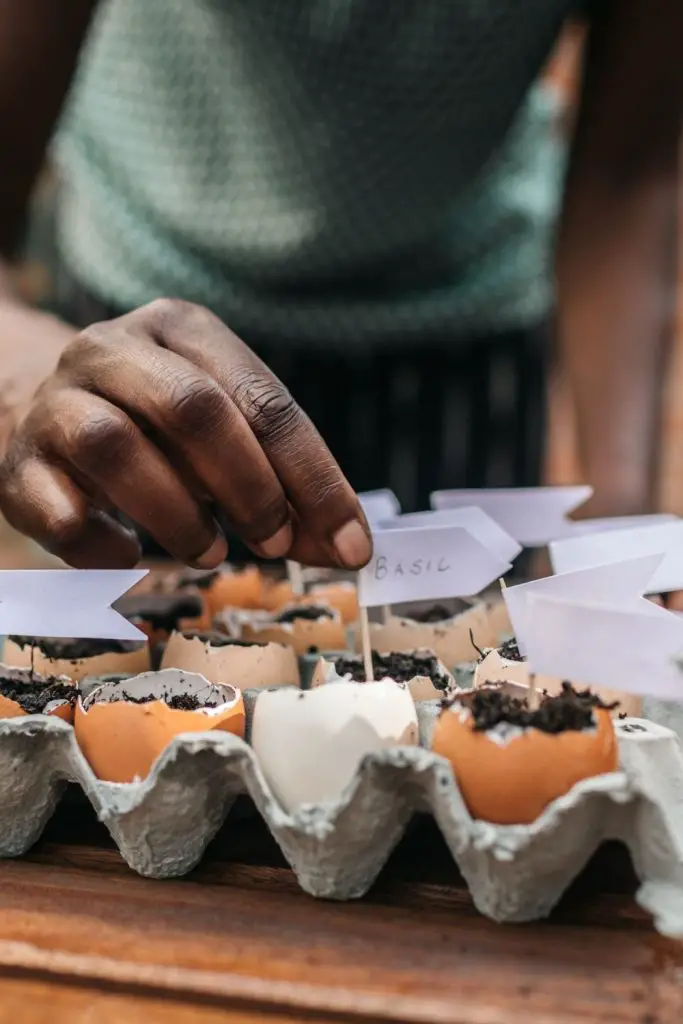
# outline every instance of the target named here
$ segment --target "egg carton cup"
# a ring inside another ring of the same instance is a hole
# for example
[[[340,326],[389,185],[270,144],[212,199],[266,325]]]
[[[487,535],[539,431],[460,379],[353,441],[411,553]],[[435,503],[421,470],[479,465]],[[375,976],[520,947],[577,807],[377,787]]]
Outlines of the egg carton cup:
[[[36,716],[0,721],[0,856],[13,858],[27,851],[40,835],[57,804],[66,781],[78,782],[112,836],[127,864],[142,875],[161,879],[185,874],[197,864],[239,794],[248,793],[294,871],[302,889],[316,897],[346,900],[362,896],[372,885],[415,812],[432,813],[481,913],[498,922],[521,922],[546,917],[603,840],[622,840],[630,851],[640,882],[636,900],[651,913],[660,933],[683,938],[683,758],[675,733],[647,720],[627,719],[616,723],[622,768],[617,772],[582,781],[554,803],[530,826],[499,826],[471,819],[447,761],[420,747],[392,748],[367,756],[339,799],[324,805],[302,807],[292,814],[285,812],[274,797],[248,744],[227,732],[195,733],[177,736],[158,759],[145,780],[124,785],[98,781],[77,746],[71,726],[50,717]],[[422,740],[427,742],[437,711],[436,706],[418,706]]]

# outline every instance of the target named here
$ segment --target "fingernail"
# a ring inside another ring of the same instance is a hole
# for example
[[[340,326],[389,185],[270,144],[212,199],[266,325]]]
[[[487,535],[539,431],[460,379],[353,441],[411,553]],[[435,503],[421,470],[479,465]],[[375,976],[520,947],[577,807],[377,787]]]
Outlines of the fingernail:
[[[360,522],[353,520],[339,529],[333,538],[333,544],[339,561],[347,568],[355,569],[363,567],[370,559],[372,552],[372,546],[371,541]]]
[[[201,556],[194,561],[194,567],[201,569],[213,569],[219,566],[226,558],[228,550],[227,542],[221,533],[219,533],[209,549]]]
[[[272,559],[283,557],[288,552],[292,545],[293,539],[293,532],[290,524],[288,523],[282,527],[271,537],[255,546],[258,550],[265,558]]]

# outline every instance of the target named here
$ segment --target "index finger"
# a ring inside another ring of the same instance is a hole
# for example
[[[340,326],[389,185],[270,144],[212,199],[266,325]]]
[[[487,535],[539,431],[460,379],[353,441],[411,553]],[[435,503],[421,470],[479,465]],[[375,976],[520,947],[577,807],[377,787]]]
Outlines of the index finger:
[[[222,387],[246,420],[282,485],[293,512],[294,542],[288,557],[310,564],[336,562],[347,568],[358,569],[368,563],[372,553],[371,534],[358,498],[316,428],[285,387],[247,346],[213,314],[199,307],[179,305],[174,302],[160,319],[157,311],[148,326],[155,333],[161,330],[163,344],[203,369]]]

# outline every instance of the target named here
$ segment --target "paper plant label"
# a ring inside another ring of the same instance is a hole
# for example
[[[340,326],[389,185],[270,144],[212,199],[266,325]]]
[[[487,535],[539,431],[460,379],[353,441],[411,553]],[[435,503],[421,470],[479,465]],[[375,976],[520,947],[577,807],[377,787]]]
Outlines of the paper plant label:
[[[475,595],[510,569],[510,564],[488,549],[461,526],[445,526],[431,528],[378,531],[373,534],[374,554],[370,564],[358,574],[360,604],[365,607],[387,605],[414,600],[440,599]]]
[[[558,538],[570,535],[573,524],[566,518],[569,514],[586,502],[592,493],[592,488],[585,486],[569,487],[551,487],[438,491],[431,495],[432,506],[438,510],[476,506],[484,511],[524,547],[541,547]]]
[[[661,522],[657,524],[622,530],[613,530],[568,538],[556,541],[549,546],[554,572],[563,573],[647,555],[660,555],[660,561],[645,587],[645,593],[662,593],[683,588],[683,520],[678,519],[671,522]]]
[[[28,636],[96,639],[147,640],[145,635],[110,606],[148,574],[146,570],[58,570],[0,570],[0,635],[19,634]]]
[[[400,514],[401,510],[400,504],[395,494],[389,489],[380,489],[372,491],[358,493],[358,497],[369,524],[372,526],[382,520],[391,518]]]
[[[522,552],[522,546],[503,529],[492,518],[478,507],[410,513],[379,522],[380,529],[406,529],[428,527],[459,526],[465,529],[483,545],[503,560],[509,563]]]

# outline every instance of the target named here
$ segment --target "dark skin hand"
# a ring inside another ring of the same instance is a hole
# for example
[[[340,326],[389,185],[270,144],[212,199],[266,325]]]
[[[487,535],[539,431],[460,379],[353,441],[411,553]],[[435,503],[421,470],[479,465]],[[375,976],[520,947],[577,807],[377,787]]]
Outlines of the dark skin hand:
[[[137,538],[110,515],[113,506],[140,524],[170,553],[188,564],[210,569],[223,561],[228,549],[209,508],[212,502],[223,507],[238,534],[259,554],[268,557],[288,556],[306,563],[360,568],[372,556],[369,530],[357,498],[315,428],[266,366],[208,310],[177,300],[160,300],[110,323],[97,324],[80,333],[21,304],[1,256],[10,257],[19,238],[28,199],[90,23],[95,0],[71,0],[65,7],[50,0],[0,0],[0,132],[8,159],[0,163],[0,352],[4,360],[0,385],[0,448],[6,451],[0,474],[0,507],[9,522],[74,567],[134,566],[141,554]]]
[[[283,386],[237,336],[205,308],[174,300],[159,300],[124,317],[87,328],[65,347],[55,372],[40,387],[25,419],[14,433],[0,475],[1,504],[6,518],[73,566],[133,566],[141,556],[137,538],[106,512],[112,505],[146,528],[167,551],[186,563],[209,569],[224,560],[228,548],[207,506],[210,499],[224,508],[237,533],[260,555],[271,558],[288,556],[306,563],[360,568],[371,556],[370,534],[357,498],[315,428]]]
[[[80,333],[21,304],[0,261],[0,451],[6,451],[0,475],[0,507],[11,523],[75,566],[132,565],[140,555],[136,539],[109,514],[115,506],[145,527],[178,559],[209,568],[221,562],[226,548],[208,508],[213,501],[225,507],[237,530],[261,554],[359,568],[372,554],[368,531],[358,501],[314,428],[281,385],[236,336],[206,310],[168,299]],[[651,468],[674,277],[670,252],[676,205],[683,80],[683,6],[679,0],[602,0],[590,39],[586,75],[558,245],[558,330],[575,395],[587,480],[597,488],[592,514],[617,514],[647,509],[652,489]],[[27,200],[71,78],[94,5],[94,1],[0,0],[0,136],[7,159],[0,161],[0,253],[10,259],[24,220]]]

